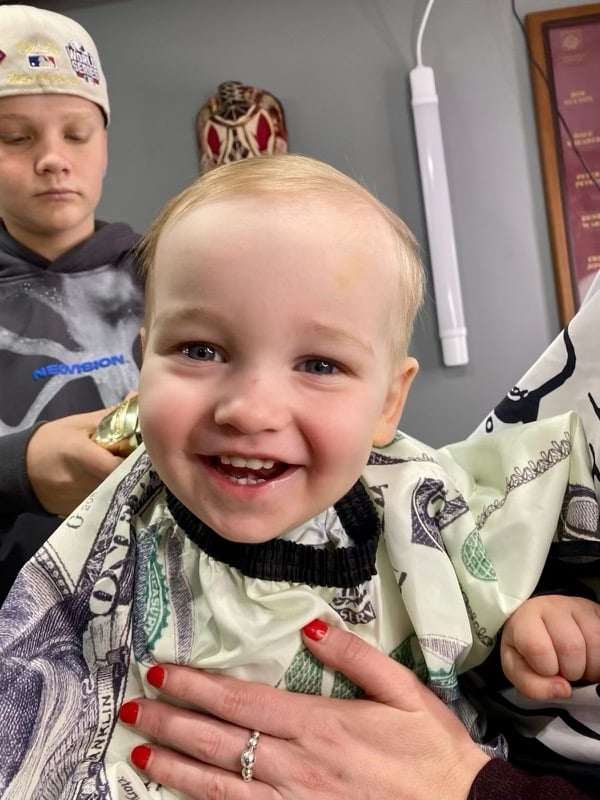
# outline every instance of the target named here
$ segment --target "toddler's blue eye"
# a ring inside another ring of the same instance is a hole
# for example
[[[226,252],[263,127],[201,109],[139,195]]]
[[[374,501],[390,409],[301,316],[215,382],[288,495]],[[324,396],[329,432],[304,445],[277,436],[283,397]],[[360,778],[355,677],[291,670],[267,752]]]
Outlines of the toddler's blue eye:
[[[181,352],[190,359],[202,361],[222,361],[223,359],[221,355],[215,347],[209,344],[203,343],[186,345],[182,348]]]
[[[324,359],[309,359],[301,364],[301,371],[307,372],[312,374],[321,375],[330,375],[339,371],[339,368],[334,363]]]

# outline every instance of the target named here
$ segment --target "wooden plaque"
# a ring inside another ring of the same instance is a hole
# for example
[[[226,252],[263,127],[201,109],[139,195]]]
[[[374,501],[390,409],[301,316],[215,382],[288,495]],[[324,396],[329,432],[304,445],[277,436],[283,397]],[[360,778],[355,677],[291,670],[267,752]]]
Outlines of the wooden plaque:
[[[579,306],[600,265],[600,3],[526,15],[525,22],[531,56],[544,73],[545,79],[533,62],[531,69],[540,150],[560,315],[563,325],[567,324]]]

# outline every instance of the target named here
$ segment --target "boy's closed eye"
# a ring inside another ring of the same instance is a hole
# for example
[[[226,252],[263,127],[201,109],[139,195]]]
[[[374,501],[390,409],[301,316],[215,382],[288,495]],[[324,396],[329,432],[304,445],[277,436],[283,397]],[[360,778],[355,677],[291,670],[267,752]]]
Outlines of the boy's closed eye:
[[[87,129],[83,128],[74,129],[65,131],[64,136],[66,140],[79,143],[84,143],[88,142],[91,136],[91,131]]]
[[[16,132],[4,132],[0,131],[0,143],[7,145],[16,145],[25,143],[29,141],[30,137],[24,133]]]

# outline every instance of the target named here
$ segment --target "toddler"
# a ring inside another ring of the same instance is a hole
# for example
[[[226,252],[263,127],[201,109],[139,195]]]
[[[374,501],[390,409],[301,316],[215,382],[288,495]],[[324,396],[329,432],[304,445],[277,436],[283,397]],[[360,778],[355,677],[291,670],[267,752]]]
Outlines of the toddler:
[[[359,692],[347,679],[322,667],[301,645],[300,629],[316,617],[350,629],[417,672],[453,708],[478,742],[483,736],[475,712],[460,690],[458,676],[490,655],[498,629],[536,587],[553,537],[577,540],[596,538],[598,513],[580,422],[570,414],[436,451],[395,432],[418,363],[406,354],[412,326],[422,295],[422,273],[413,238],[403,223],[359,184],[326,165],[301,156],[279,156],[239,162],[208,173],[167,205],[145,239],[146,297],[139,413],[145,443],[66,520],[63,526],[24,568],[0,615],[0,708],[19,745],[0,757],[0,788],[5,798],[35,798],[38,787],[53,779],[57,797],[91,796],[169,798],[173,793],[148,781],[129,764],[129,753],[141,741],[133,726],[115,725],[121,702],[155,691],[144,680],[149,667],[158,662],[184,663],[300,691],[351,699]],[[570,525],[569,508],[585,502],[584,527]],[[504,754],[503,738],[485,744],[492,753]]]

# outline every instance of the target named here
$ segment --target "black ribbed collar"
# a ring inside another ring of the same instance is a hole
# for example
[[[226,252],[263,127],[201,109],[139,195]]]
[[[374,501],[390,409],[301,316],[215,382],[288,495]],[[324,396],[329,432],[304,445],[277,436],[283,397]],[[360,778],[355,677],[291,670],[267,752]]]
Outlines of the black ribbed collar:
[[[334,507],[345,531],[355,544],[351,546],[334,549],[322,548],[276,539],[260,544],[237,543],[225,539],[203,523],[167,489],[168,507],[175,520],[191,540],[195,543],[208,555],[237,569],[247,577],[270,580],[302,583],[319,586],[349,588],[367,581],[376,573],[375,562],[378,541],[381,530],[380,522],[374,505],[360,480]]]

